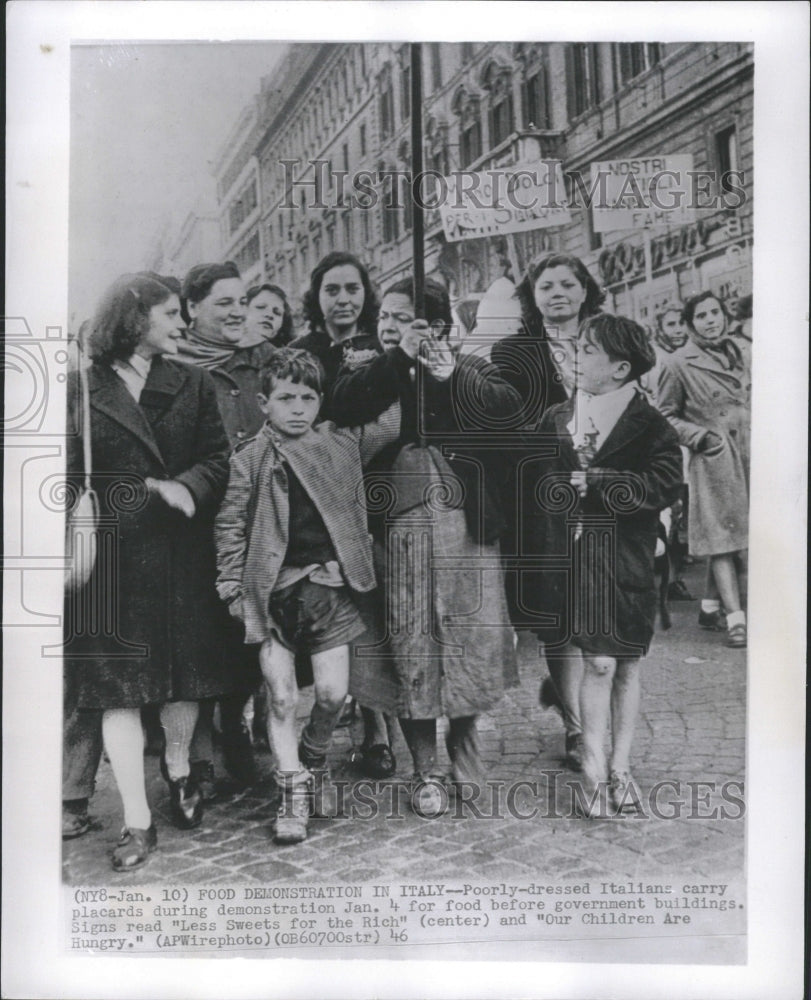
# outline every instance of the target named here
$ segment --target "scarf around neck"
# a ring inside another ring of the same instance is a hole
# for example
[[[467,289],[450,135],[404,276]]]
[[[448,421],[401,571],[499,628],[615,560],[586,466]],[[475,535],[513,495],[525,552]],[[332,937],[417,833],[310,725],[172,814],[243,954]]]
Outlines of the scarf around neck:
[[[210,370],[218,368],[232,358],[236,351],[241,350],[241,344],[228,345],[203,338],[193,327],[188,327],[187,338],[178,342],[178,359]]]
[[[705,339],[691,330],[690,336],[698,347],[705,351],[718,356],[727,362],[725,366],[732,371],[743,369],[743,356],[740,348],[730,336],[726,334],[720,338],[712,339]]]

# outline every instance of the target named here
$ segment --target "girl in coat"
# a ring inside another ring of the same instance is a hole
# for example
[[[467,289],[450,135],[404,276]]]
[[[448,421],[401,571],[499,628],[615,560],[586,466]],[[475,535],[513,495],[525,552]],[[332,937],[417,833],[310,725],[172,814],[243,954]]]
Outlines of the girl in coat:
[[[247,346],[267,341],[279,348],[288,345],[293,338],[293,327],[292,314],[286,294],[279,286],[269,283],[264,283],[250,287],[246,294],[247,310],[245,328],[246,335],[243,342]]]
[[[202,818],[202,798],[190,773],[188,754],[200,699],[224,694],[230,687],[219,634],[224,617],[215,589],[216,565],[212,533],[214,517],[228,482],[227,443],[213,384],[204,371],[169,360],[177,352],[184,328],[178,296],[165,284],[147,275],[127,275],[115,282],[102,301],[91,328],[91,352],[94,362],[88,372],[92,450],[92,482],[101,504],[99,556],[87,585],[67,598],[65,662],[79,710],[102,711],[102,734],[124,808],[124,830],[112,857],[115,870],[140,868],[157,844],[157,833],[146,797],[140,708],[158,704],[166,738],[165,765],[168,776],[172,819],[181,829],[198,825]],[[82,475],[82,444],[74,435],[69,439],[68,474],[74,481]],[[70,426],[81,427],[75,391],[71,393]]]
[[[708,556],[708,593],[716,592],[720,599],[703,600],[699,623],[711,627],[722,619],[721,604],[726,614],[727,644],[734,648],[745,648],[747,639],[745,613],[742,609],[738,554],[748,546],[749,444],[751,373],[749,348],[744,339],[729,337],[729,317],[724,304],[709,290],[689,299],[682,313],[691,341],[667,359],[659,376],[659,407],[677,431],[681,444],[690,450],[689,477],[690,515],[688,527],[689,552],[696,557]]]
[[[473,356],[458,358],[442,340],[452,321],[446,289],[428,280],[425,290],[426,321],[415,321],[411,279],[403,279],[385,292],[377,330],[384,353],[353,372],[339,376],[333,391],[332,414],[341,425],[367,424],[399,398],[402,406],[401,439],[382,453],[366,489],[385,603],[386,641],[376,650],[366,649],[367,658],[377,652],[398,676],[390,703],[375,706],[397,714],[413,760],[415,784],[412,801],[416,812],[435,816],[447,804],[447,794],[436,774],[436,719],[445,714],[450,719],[448,747],[455,781],[481,782],[484,773],[476,736],[476,716],[497,704],[506,684],[518,680],[513,635],[508,619],[498,544],[502,526],[499,489],[504,473],[497,451],[487,447],[504,414],[517,411],[518,397],[491,364]],[[357,668],[375,670],[373,660],[357,656]],[[442,568],[432,568],[433,559],[441,560]]]
[[[536,428],[548,408],[565,401],[572,391],[572,365],[580,322],[599,312],[605,296],[580,259],[566,253],[549,253],[531,262],[517,290],[524,319],[525,333],[508,337],[492,346],[492,361],[521,397],[520,425]],[[549,675],[541,684],[540,699],[543,707],[557,709],[561,714],[565,729],[566,762],[573,768],[580,769],[583,745],[579,705],[582,664],[581,659],[546,650]],[[512,621],[516,627],[529,627],[538,616],[528,602],[532,589],[533,572],[525,570],[507,575],[507,590]],[[506,554],[533,556],[544,554],[529,550],[516,533],[515,515],[509,517],[503,549]],[[520,484],[513,469],[506,486],[505,509],[514,512]]]

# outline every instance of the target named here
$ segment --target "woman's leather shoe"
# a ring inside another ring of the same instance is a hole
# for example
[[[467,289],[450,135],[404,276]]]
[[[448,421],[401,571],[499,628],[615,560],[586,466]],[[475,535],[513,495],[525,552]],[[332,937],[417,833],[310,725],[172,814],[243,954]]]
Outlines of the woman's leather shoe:
[[[148,829],[124,828],[119,841],[112,855],[112,868],[117,871],[130,871],[141,867],[147,861],[148,855],[157,848],[157,832],[153,822]]]
[[[199,826],[202,820],[203,812],[203,801],[201,793],[192,779],[188,776],[175,780],[169,780],[171,818],[173,823],[180,829],[190,829]]]

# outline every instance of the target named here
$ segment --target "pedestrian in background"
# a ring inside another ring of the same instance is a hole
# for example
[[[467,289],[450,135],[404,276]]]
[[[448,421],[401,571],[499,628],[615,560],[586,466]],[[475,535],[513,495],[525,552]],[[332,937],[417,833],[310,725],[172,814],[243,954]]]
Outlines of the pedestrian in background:
[[[707,587],[698,622],[704,627],[726,629],[728,646],[744,649],[747,641],[746,620],[741,598],[741,553],[748,548],[749,439],[751,384],[750,350],[744,339],[729,337],[729,317],[724,303],[709,290],[689,298],[682,313],[691,340],[667,360],[660,375],[659,408],[675,428],[682,444],[690,450],[689,477],[690,512],[689,527],[689,551],[694,557],[709,556]]]

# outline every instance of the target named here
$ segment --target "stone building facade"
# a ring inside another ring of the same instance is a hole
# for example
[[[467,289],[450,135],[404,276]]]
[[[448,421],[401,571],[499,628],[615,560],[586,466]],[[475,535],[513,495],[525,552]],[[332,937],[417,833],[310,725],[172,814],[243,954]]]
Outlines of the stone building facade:
[[[459,170],[482,171],[540,159],[562,160],[572,210],[569,223],[500,237],[447,242],[436,210],[426,212],[426,271],[446,283],[454,299],[482,293],[496,277],[522,270],[532,256],[554,248],[578,254],[606,288],[610,307],[649,321],[658,304],[710,287],[727,299],[751,290],[753,187],[753,49],[749,43],[422,43],[424,168],[445,176]],[[412,212],[403,175],[410,167],[410,47],[404,43],[292,44],[237,127],[216,167],[224,256],[238,260],[249,281],[262,276],[283,286],[297,300],[316,261],[332,249],[351,249],[365,261],[381,288],[410,269]],[[575,174],[587,184],[592,161],[691,154],[702,204],[689,224],[651,229],[648,274],[642,230],[597,233]]]

